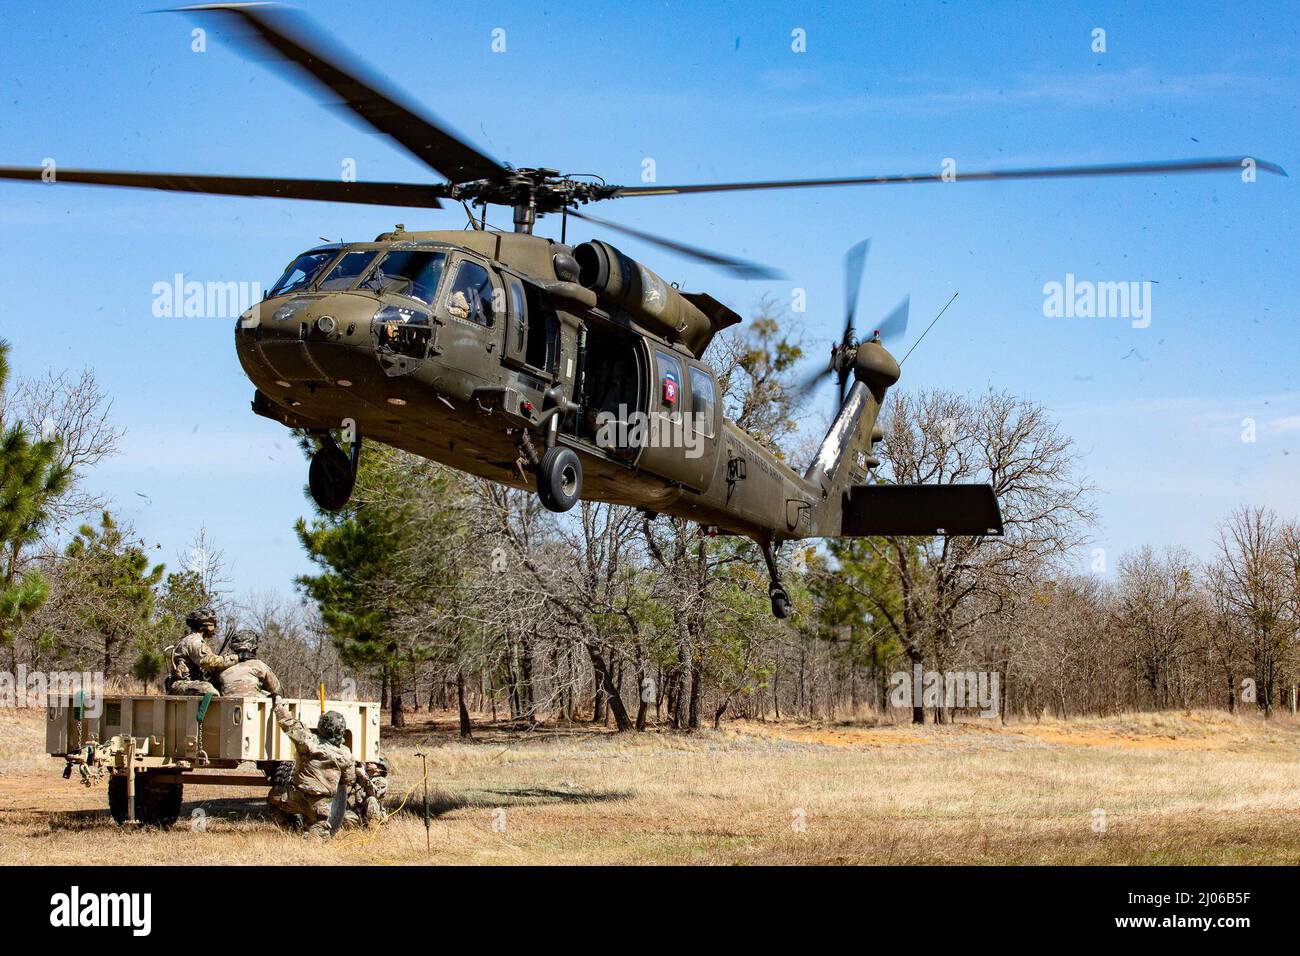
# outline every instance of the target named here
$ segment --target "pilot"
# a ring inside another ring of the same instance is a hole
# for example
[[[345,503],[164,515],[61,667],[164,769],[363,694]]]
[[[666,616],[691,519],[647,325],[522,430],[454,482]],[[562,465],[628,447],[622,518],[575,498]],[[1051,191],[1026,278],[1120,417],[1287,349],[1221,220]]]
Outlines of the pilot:
[[[220,693],[211,681],[214,677],[240,661],[236,654],[217,655],[207,643],[216,633],[216,616],[210,608],[204,607],[190,612],[185,619],[189,633],[177,644],[166,650],[170,651],[170,670],[165,682],[166,693],[173,695],[202,696],[209,694],[219,697]]]
[[[464,291],[457,289],[451,293],[448,299],[448,313],[455,318],[468,320],[471,316],[471,309],[469,300]]]
[[[281,683],[268,665],[257,659],[258,639],[251,631],[242,630],[234,634],[229,649],[238,656],[238,663],[223,670],[217,677],[221,694],[230,697],[278,697],[282,691]]]

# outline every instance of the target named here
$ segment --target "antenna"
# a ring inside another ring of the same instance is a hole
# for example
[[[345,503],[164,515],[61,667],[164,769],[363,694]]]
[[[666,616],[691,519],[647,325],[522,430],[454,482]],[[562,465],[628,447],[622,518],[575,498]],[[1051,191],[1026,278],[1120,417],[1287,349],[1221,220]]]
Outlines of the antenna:
[[[926,328],[922,334],[904,356],[899,363],[900,367],[918,346],[928,333],[956,299],[959,293],[955,293]]]

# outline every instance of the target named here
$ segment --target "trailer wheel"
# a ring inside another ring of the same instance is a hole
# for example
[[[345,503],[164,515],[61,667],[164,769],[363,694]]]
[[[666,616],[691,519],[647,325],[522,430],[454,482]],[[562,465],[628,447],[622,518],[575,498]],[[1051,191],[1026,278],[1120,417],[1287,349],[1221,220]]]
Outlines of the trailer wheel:
[[[269,774],[272,793],[286,793],[292,787],[292,778],[297,764],[293,761],[283,761],[276,764]]]
[[[128,817],[127,792],[127,779],[125,775],[116,775],[109,776],[108,785],[108,800],[110,813],[114,821],[119,825],[125,824]]]
[[[163,783],[151,781],[148,774],[139,774],[136,780],[136,820],[139,824],[156,826],[169,830],[176,822],[180,814],[183,796],[183,785],[176,783]],[[128,818],[127,779],[125,774],[110,776],[108,784],[109,813],[118,825],[125,824]]]
[[[148,781],[148,775],[143,775],[138,781],[137,806],[137,818],[144,824],[157,826],[163,829],[172,829],[180,815],[183,798],[183,785],[179,783],[162,783]]]

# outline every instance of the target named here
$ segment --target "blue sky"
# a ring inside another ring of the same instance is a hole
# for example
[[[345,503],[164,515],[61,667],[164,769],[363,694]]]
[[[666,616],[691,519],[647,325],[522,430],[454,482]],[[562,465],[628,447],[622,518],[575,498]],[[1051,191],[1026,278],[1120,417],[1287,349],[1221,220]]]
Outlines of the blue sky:
[[[355,4],[306,3],[317,25],[495,158],[636,183],[649,156],[661,183],[931,171],[953,157],[958,169],[1243,154],[1274,160],[1300,176],[1300,16],[1294,7],[1211,3],[758,5],[390,2],[361,14]],[[1004,388],[1047,404],[1078,443],[1085,471],[1100,489],[1097,543],[1110,557],[1143,543],[1180,544],[1208,556],[1216,522],[1237,504],[1266,504],[1292,516],[1300,512],[1300,287],[1297,180],[1263,176],[1251,185],[1230,173],[1184,177],[917,186],[635,199],[604,204],[598,215],[783,267],[788,280],[739,283],[613,235],[615,243],[689,289],[706,289],[747,315],[761,296],[806,289],[809,310],[798,318],[820,357],[842,321],[841,254],[858,239],[872,237],[860,326],[911,294],[913,338],[955,291],[961,297],[906,366],[901,387]],[[416,229],[461,226],[461,210],[425,211],[0,183],[0,335],[11,341],[18,374],[91,365],[115,399],[114,419],[127,430],[122,456],[98,468],[91,480],[171,564],[202,525],[226,554],[236,591],[285,590],[306,565],[291,530],[304,502],[305,464],[286,431],[248,411],[252,389],[234,359],[231,319],[155,319],[152,287],[178,273],[200,281],[271,282],[293,254],[325,238],[367,239],[401,221]],[[0,163],[268,175],[334,178],[351,158],[361,179],[430,181],[422,166],[223,42],[221,25],[130,4],[94,5],[56,16],[44,4],[9,3],[0,44]],[[1043,316],[1044,284],[1070,275],[1093,281],[1152,282],[1151,323]],[[208,27],[207,53],[191,52],[194,27]],[[793,29],[806,30],[806,53],[791,51]],[[1240,440],[1244,418],[1256,420],[1257,441]],[[492,30],[505,30],[506,52],[492,53]],[[1096,27],[1106,30],[1106,53],[1091,50]]]

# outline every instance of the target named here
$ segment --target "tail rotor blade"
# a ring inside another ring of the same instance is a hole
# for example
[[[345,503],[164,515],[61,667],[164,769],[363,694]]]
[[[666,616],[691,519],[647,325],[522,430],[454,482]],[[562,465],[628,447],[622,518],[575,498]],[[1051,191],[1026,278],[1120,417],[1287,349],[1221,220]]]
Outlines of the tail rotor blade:
[[[866,256],[869,249],[870,239],[860,242],[849,249],[845,256],[845,309],[846,317],[844,339],[844,344],[849,344],[853,334],[854,320]]]
[[[818,370],[797,382],[792,389],[792,394],[801,400],[822,384],[832,373],[832,368],[827,367]]]
[[[882,341],[886,343],[893,341],[901,341],[905,335],[907,327],[910,307],[910,296],[902,301],[892,312],[883,319],[877,328]]]

